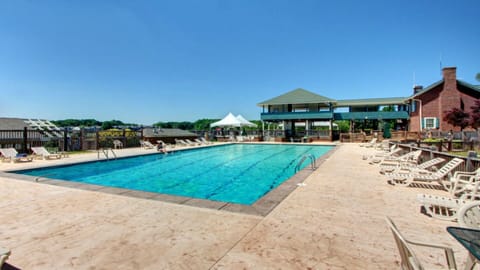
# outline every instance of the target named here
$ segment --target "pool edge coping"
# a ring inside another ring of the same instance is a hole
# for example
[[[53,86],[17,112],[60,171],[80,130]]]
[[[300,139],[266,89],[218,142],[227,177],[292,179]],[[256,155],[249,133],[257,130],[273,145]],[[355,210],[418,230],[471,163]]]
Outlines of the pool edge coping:
[[[169,203],[204,208],[214,210],[265,217],[273,210],[313,173],[319,168],[321,164],[333,154],[338,149],[339,145],[327,145],[333,148],[315,160],[316,166],[313,170],[308,166],[298,172],[278,186],[263,196],[251,205],[247,205],[217,201],[181,196],[121,188],[96,185],[65,180],[45,178],[43,176],[39,182],[39,177],[19,174],[9,171],[0,171],[0,177],[2,177],[31,182],[84,190],[87,191],[100,192],[110,194],[130,197],[140,199],[154,200]]]

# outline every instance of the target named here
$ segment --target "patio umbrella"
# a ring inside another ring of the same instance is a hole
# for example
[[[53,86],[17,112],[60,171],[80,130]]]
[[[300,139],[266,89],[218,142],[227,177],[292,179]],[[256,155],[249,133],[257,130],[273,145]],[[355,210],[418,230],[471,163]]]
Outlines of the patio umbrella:
[[[221,120],[210,124],[210,127],[238,127],[242,126],[242,122],[241,122],[231,113],[230,113]]]
[[[240,122],[241,122],[240,126],[257,127],[257,125],[245,119],[242,115],[239,115],[235,118]]]

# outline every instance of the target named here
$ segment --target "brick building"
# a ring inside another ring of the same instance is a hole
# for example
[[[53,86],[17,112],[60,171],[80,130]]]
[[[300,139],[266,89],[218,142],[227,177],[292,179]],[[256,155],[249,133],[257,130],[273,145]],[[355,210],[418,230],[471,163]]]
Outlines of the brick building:
[[[470,114],[472,107],[477,99],[480,99],[480,86],[476,86],[456,79],[456,67],[447,67],[442,70],[443,75],[443,79],[425,88],[418,86],[414,87],[414,92],[412,96],[407,98],[410,104],[411,112],[410,110],[409,131],[417,131],[429,129],[438,129],[443,131],[450,130],[459,131],[459,127],[454,128],[453,126],[443,120],[445,112],[455,108],[459,108]]]

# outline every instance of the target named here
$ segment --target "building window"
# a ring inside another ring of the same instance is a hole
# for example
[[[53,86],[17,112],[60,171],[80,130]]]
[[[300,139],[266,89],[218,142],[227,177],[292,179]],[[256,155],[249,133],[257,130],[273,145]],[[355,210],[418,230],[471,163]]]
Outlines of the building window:
[[[423,119],[423,128],[428,130],[429,129],[433,129],[438,128],[438,119],[434,117],[426,117],[424,118]]]

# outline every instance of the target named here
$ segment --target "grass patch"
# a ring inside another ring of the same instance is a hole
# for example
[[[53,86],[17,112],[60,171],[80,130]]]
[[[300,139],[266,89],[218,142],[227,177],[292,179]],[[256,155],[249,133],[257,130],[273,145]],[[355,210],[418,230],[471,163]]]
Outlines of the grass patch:
[[[462,157],[466,157],[468,156],[468,152],[470,151],[452,151],[450,152],[446,152],[449,154],[458,156]],[[475,151],[477,155],[478,156],[479,156],[479,152],[477,151]]]

